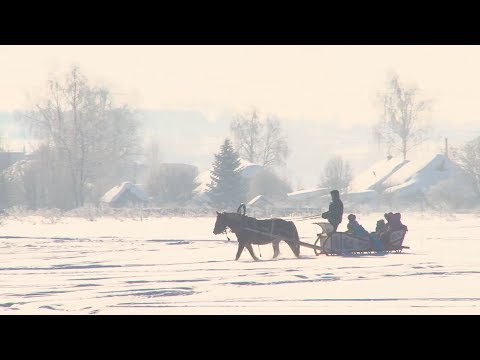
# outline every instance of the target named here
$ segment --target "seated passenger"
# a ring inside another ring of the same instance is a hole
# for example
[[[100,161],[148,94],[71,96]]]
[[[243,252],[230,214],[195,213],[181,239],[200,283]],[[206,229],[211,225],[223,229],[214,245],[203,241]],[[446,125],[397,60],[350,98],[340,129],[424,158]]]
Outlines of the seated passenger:
[[[370,235],[367,230],[364,229],[362,225],[360,225],[356,220],[356,216],[353,214],[348,215],[348,217],[349,221],[347,225],[348,232],[354,234],[352,235],[358,236],[364,238],[369,238]]]
[[[380,234],[386,230],[386,225],[384,220],[382,219],[381,219],[377,221],[376,226],[375,232],[377,235]]]
[[[396,231],[403,230],[408,231],[408,229],[401,221],[401,215],[400,213],[396,213],[392,215],[391,220],[390,230],[392,231]]]
[[[387,221],[385,225],[386,225],[385,229],[383,230],[389,230],[393,214],[392,212],[388,212],[390,213],[385,213],[384,216],[386,221]]]
[[[389,214],[385,214],[385,216],[388,221],[384,232],[380,234],[380,239],[382,243],[384,246],[388,246],[388,244],[390,240],[390,236],[392,232],[402,230],[408,231],[408,229],[405,225],[401,223],[401,214],[399,213],[387,213]]]

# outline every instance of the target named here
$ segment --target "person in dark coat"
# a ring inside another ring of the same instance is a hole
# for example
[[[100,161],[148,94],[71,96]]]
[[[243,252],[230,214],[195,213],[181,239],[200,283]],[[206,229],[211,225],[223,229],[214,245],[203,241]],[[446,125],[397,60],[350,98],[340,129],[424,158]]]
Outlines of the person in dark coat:
[[[342,221],[343,211],[343,204],[340,199],[338,190],[333,190],[329,193],[331,193],[332,201],[329,206],[329,211],[322,213],[322,218],[327,219],[334,229],[334,232],[336,232],[339,225]]]
[[[385,218],[386,218],[388,222],[387,222],[385,230],[380,234],[380,239],[382,243],[384,246],[388,246],[388,245],[390,238],[391,233],[395,231],[403,230],[408,231],[408,227],[401,223],[401,215],[400,213],[396,213],[394,214],[390,212],[391,213],[385,214]]]
[[[382,219],[381,219],[377,221],[376,226],[375,232],[376,234],[380,234],[385,231],[386,227],[385,221]]]
[[[390,230],[392,231],[396,231],[403,230],[408,231],[408,229],[406,225],[402,224],[401,219],[401,214],[399,213],[394,213],[396,214],[392,214],[390,222]]]
[[[377,221],[375,231],[370,233],[370,239],[372,243],[373,250],[380,251],[381,251],[385,248],[380,240],[381,235],[385,232],[387,231],[387,225],[383,219],[381,219]],[[387,219],[389,214],[385,214],[385,218]]]
[[[360,225],[356,219],[356,216],[353,214],[349,214],[348,217],[349,222],[348,222],[347,226],[348,232],[349,232],[356,236],[364,238],[369,238],[369,234],[367,230],[361,225]]]

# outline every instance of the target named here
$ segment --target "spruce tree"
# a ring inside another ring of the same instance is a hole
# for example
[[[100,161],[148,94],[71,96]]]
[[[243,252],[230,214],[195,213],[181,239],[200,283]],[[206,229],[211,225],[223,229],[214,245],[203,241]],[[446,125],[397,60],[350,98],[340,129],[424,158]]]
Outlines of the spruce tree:
[[[247,186],[246,180],[242,177],[239,168],[241,163],[238,154],[234,149],[229,139],[226,139],[220,149],[220,153],[216,154],[211,175],[211,183],[207,185],[209,189],[207,193],[212,202],[216,207],[229,211],[236,210],[240,204],[245,201]]]

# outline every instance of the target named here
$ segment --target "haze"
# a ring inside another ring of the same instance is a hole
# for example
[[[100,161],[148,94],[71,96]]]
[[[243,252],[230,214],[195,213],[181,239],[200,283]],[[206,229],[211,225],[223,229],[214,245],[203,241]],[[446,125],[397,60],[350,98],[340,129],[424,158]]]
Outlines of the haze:
[[[434,99],[434,106],[430,115],[435,131],[435,141],[451,135],[453,142],[468,140],[475,135],[474,125],[480,117],[480,108],[476,105],[480,95],[479,46],[107,46],[0,46],[0,112],[9,112],[27,107],[30,101],[28,95],[34,96],[42,90],[50,73],[64,70],[72,64],[78,64],[92,82],[105,84],[111,87],[119,100],[127,102],[140,110],[146,110],[201,113],[209,123],[226,122],[233,113],[255,106],[263,112],[276,114],[284,121],[287,130],[291,132],[289,144],[293,151],[288,165],[304,182],[313,185],[317,178],[310,165],[312,157],[318,156],[321,164],[327,157],[325,144],[339,142],[334,151],[344,154],[355,154],[354,168],[361,168],[377,151],[368,135],[370,127],[379,119],[380,110],[375,101],[377,93],[383,89],[387,72],[396,71],[401,80],[418,86],[426,97]],[[222,139],[215,135],[200,134],[197,140],[182,139],[184,144],[194,145],[203,155],[196,155],[197,165],[208,166]],[[178,138],[178,147],[165,146],[165,155],[168,161],[188,161],[182,140]],[[351,128],[366,130],[355,141],[339,140],[340,131],[349,133]],[[161,129],[165,140],[169,138],[168,127]]]

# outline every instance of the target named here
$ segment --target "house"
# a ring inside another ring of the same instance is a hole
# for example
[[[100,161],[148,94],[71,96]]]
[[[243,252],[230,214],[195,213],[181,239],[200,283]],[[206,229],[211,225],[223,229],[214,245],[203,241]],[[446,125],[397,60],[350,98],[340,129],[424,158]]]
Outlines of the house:
[[[274,204],[270,201],[263,195],[258,195],[249,201],[246,205],[249,215],[255,217],[259,215],[264,216],[271,214],[273,207],[274,209]]]
[[[467,187],[471,185],[467,180],[467,176],[459,165],[443,154],[435,153],[431,154],[419,154],[417,157],[410,160],[403,160],[396,158],[387,159],[376,163],[355,178],[352,182],[351,187],[353,191],[346,197],[353,202],[367,202],[375,199],[380,196],[391,199],[395,199],[399,201],[416,201],[429,192],[432,188],[441,183],[447,181],[468,192]]]
[[[0,151],[0,171],[2,171],[6,169],[15,163],[16,163],[27,158],[25,152],[18,152]]]
[[[114,207],[119,207],[138,204],[145,204],[149,202],[149,199],[146,193],[137,185],[130,182],[124,182],[119,185],[114,187],[105,193],[103,197],[101,198],[101,202],[108,204]]]
[[[431,188],[441,182],[449,179],[461,182],[465,180],[463,172],[459,165],[452,161],[443,154],[437,154],[432,158],[421,159],[407,162],[384,182],[386,187],[385,194],[394,194],[398,196],[407,197],[425,193]]]
[[[326,188],[311,188],[313,189],[308,189],[291,192],[287,194],[287,200],[289,204],[296,208],[314,208],[319,209],[329,204],[329,200],[325,205],[325,201],[324,196],[330,193],[330,189]]]
[[[350,192],[355,193],[370,190],[380,190],[384,182],[388,178],[405,164],[408,162],[397,158],[389,157],[389,158],[376,162],[367,169],[354,177],[350,185]]]
[[[374,190],[365,190],[363,191],[351,192],[342,195],[342,201],[347,202],[352,202],[358,204],[362,204],[369,203],[377,198],[378,193]]]

